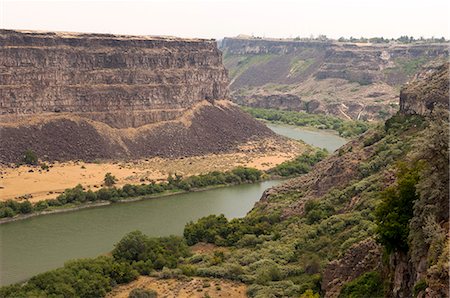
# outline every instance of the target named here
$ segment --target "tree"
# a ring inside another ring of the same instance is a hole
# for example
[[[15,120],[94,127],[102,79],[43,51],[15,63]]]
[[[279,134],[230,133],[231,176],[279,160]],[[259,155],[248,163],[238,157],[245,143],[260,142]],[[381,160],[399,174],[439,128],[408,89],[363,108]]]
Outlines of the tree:
[[[378,240],[386,249],[389,253],[398,250],[406,252],[408,248],[409,223],[413,216],[413,211],[414,203],[419,197],[416,191],[416,186],[419,179],[419,172],[418,167],[410,169],[403,165],[400,168],[397,180],[397,184],[386,189],[382,194],[383,198],[382,201],[375,211],[377,226]]]
[[[104,185],[108,187],[110,187],[117,183],[117,178],[110,173],[109,172],[107,173],[106,174],[104,178]]]
[[[23,155],[23,161],[25,164],[32,165],[36,165],[38,162],[38,158],[34,151],[33,151],[29,149],[25,151]]]
[[[33,209],[32,204],[28,201],[26,201],[22,203],[19,206],[19,212],[23,214],[30,213],[34,210]]]

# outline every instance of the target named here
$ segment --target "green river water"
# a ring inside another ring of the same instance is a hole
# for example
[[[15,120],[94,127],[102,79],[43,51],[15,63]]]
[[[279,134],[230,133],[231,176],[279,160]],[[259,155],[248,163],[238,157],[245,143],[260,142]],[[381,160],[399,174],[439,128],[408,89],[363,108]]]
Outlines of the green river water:
[[[35,217],[23,220],[0,225],[0,286],[22,281],[36,274],[62,266],[65,261],[77,258],[94,257],[112,250],[113,246],[127,233],[134,230],[140,230],[150,236],[181,235],[185,224],[189,221],[211,214],[225,214],[227,218],[243,217],[259,199],[264,190],[280,183],[280,180],[272,180],[248,185],[240,185],[198,192],[180,194],[159,198],[127,203],[122,203],[70,212]],[[333,151],[345,143],[345,140],[328,132],[305,130],[294,127],[275,125],[270,124],[269,127],[278,133],[296,139],[302,139],[307,143]]]

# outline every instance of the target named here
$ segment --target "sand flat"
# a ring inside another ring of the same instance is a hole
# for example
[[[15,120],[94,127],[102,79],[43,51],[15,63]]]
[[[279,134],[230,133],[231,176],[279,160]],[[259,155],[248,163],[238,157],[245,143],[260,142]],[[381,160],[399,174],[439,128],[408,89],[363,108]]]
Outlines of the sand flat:
[[[264,140],[265,151],[261,152],[255,149],[261,146],[261,142],[250,142],[240,147],[238,152],[225,154],[213,154],[172,159],[162,158],[154,158],[142,160],[113,162],[89,163],[77,161],[51,163],[48,171],[44,170],[39,167],[24,166],[16,167],[0,167],[0,200],[14,199],[23,200],[25,196],[32,202],[55,198],[67,188],[73,188],[80,183],[84,188],[95,190],[101,188],[105,174],[109,172],[118,179],[117,185],[148,183],[152,181],[160,182],[166,180],[169,174],[178,174],[185,177],[213,171],[227,171],[239,166],[246,166],[265,170],[275,166],[300,154],[310,147],[302,143],[291,141],[281,147],[272,140]]]
[[[141,276],[137,280],[125,285],[117,287],[105,297],[110,298],[127,298],[132,289],[139,288],[150,289],[154,290],[158,293],[158,297],[175,298],[185,298],[192,297],[196,298],[211,297],[230,297],[240,298],[246,297],[246,285],[242,283],[230,281],[222,279],[202,278],[197,277],[191,278],[187,278],[182,280],[178,279],[158,279],[153,277]]]

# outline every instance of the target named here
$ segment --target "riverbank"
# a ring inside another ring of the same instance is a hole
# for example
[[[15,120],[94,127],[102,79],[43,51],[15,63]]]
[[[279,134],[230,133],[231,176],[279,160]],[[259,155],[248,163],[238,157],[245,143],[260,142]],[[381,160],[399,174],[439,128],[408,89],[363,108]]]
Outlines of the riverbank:
[[[85,162],[79,161],[44,163],[48,167],[30,166],[25,165],[10,167],[0,165],[0,201],[11,199],[19,201],[26,199],[32,203],[55,198],[66,190],[80,184],[85,188],[95,191],[101,188],[106,173],[110,173],[117,178],[116,186],[121,187],[127,184],[140,184],[154,181],[158,183],[167,181],[168,174],[176,174],[186,177],[214,171],[224,172],[240,166],[256,168],[260,170],[267,170],[285,161],[290,160],[311,148],[308,144],[292,141],[287,141],[283,144],[279,144],[272,139],[258,141],[250,141],[237,148],[238,152],[225,154],[216,154],[168,159],[169,158],[155,158],[127,161],[111,161]]]
[[[182,235],[184,226],[189,222],[210,214],[223,214],[229,219],[243,217],[250,211],[266,189],[283,182],[279,180],[270,180],[261,182],[205,189],[201,191],[177,193],[158,199],[144,199],[139,201],[123,203],[117,203],[69,212],[58,213],[47,216],[39,216],[0,225],[0,236],[6,241],[0,241],[1,256],[0,261],[0,284],[5,285],[23,281],[36,274],[63,266],[67,260],[99,256],[111,251],[116,243],[127,233],[134,230],[140,230],[149,235],[156,237],[174,235]]]
[[[253,168],[239,167],[227,172],[216,172],[183,178],[177,175],[168,177],[167,182],[135,185],[126,185],[121,188],[109,187],[102,188],[95,192],[84,189],[80,184],[72,189],[68,189],[55,199],[41,201],[33,205],[27,201],[23,203],[18,203],[11,200],[1,203],[0,212],[4,218],[0,219],[0,225],[37,216],[68,212],[120,203],[126,203],[149,199],[160,198],[177,194],[206,191],[212,189],[266,181],[291,178],[308,172],[313,165],[327,156],[326,151],[316,150],[301,155],[292,160],[284,162],[279,165],[264,172]],[[7,213],[12,215],[12,211],[20,214],[5,216]],[[23,213],[24,203],[27,211]]]
[[[0,225],[18,221],[40,216],[63,213],[73,212],[85,209],[91,208],[102,207],[114,204],[129,203],[141,201],[146,200],[156,199],[160,199],[176,195],[198,192],[202,192],[217,189],[236,186],[238,185],[253,184],[251,183],[241,183],[239,184],[228,184],[209,186],[201,188],[196,189],[192,189],[188,191],[184,190],[168,191],[166,193],[162,193],[153,195],[149,195],[133,197],[128,199],[122,199],[114,202],[108,201],[88,202],[74,207],[70,206],[64,206],[58,207],[52,210],[41,211],[35,212],[28,214],[20,214],[10,218],[4,218],[0,219]],[[281,181],[285,179],[292,178],[290,177],[282,177],[278,175],[274,175],[257,181],[258,183],[275,180]]]

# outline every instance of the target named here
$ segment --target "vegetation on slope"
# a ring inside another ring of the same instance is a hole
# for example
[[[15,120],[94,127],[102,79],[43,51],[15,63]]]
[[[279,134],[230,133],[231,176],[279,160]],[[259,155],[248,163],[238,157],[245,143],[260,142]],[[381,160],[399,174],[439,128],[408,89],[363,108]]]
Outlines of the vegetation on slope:
[[[373,298],[384,297],[383,287],[379,287],[383,282],[382,278],[378,272],[369,272],[362,275],[356,279],[346,284],[343,288],[338,298],[348,298],[369,297]]]
[[[341,137],[353,137],[364,133],[371,126],[368,122],[360,121],[347,121],[333,116],[317,114],[311,114],[303,112],[288,111],[284,111],[272,109],[253,108],[247,107],[242,107],[243,110],[249,113],[255,118],[267,120],[267,121],[305,127],[311,127],[321,129],[328,129],[337,131]]]

